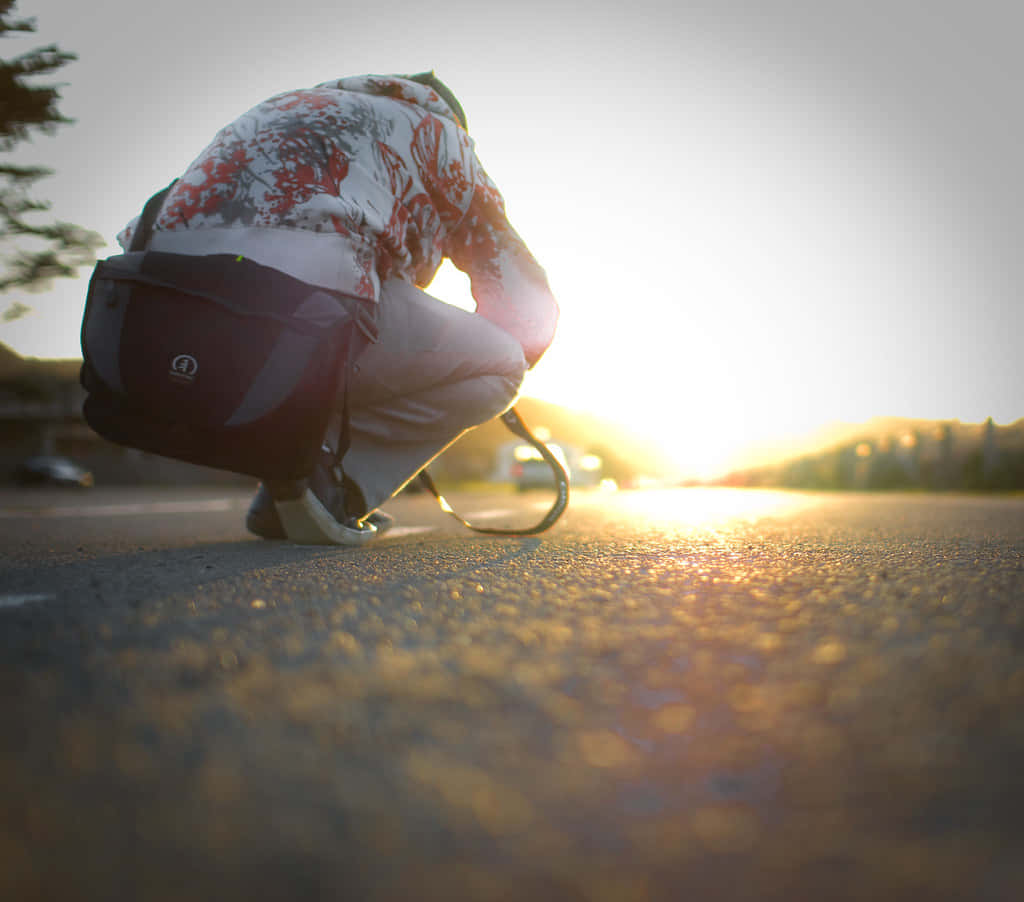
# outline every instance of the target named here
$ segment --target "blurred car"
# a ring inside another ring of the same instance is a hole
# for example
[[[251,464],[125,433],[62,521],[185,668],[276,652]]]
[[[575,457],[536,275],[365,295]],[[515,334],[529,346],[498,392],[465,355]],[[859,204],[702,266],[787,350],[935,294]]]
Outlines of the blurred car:
[[[519,444],[512,449],[512,462],[508,473],[519,492],[537,488],[555,488],[555,479],[550,466],[542,457],[537,449],[527,444]],[[572,485],[576,487],[596,487],[602,484],[603,459],[596,454],[584,452],[573,446],[546,442],[546,446],[563,467]]]
[[[556,485],[554,474],[550,466],[543,458],[538,450],[531,445],[521,444],[514,449],[514,462],[511,469],[511,476],[518,491],[526,491],[531,489],[550,488],[554,489]],[[569,474],[570,470],[564,451],[556,444],[548,443],[547,447]]]
[[[21,485],[49,485],[79,487],[91,487],[94,483],[94,478],[92,473],[69,459],[50,455],[38,455],[29,458],[19,464],[14,473],[14,481]]]

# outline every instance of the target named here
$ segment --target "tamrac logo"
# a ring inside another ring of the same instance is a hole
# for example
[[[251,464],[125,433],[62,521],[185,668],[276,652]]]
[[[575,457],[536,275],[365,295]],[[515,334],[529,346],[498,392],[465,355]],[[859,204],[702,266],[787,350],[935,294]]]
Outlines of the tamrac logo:
[[[198,363],[195,358],[187,354],[182,354],[177,356],[172,360],[169,375],[176,380],[190,383],[194,381],[198,372]]]

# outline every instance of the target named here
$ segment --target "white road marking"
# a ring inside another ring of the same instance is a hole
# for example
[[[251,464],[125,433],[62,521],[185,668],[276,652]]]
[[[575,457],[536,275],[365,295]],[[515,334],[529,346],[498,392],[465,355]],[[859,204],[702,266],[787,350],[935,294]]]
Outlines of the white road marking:
[[[521,517],[523,513],[523,507],[518,508],[492,509],[471,512],[464,515],[467,520],[471,522],[475,520],[489,520],[519,516]],[[546,502],[534,502],[525,506],[529,509],[538,510],[546,510],[550,507],[550,503]]]
[[[0,595],[0,608],[13,608],[32,603],[54,600],[57,596],[49,594],[17,594],[13,595]]]
[[[435,531],[436,527],[426,526],[396,526],[387,530],[381,538],[396,537],[418,534]]]
[[[475,520],[488,520],[501,518],[511,516],[515,514],[517,510],[511,509],[490,509],[492,510],[475,511],[464,515],[467,520],[471,522]]]
[[[223,512],[248,505],[227,499],[209,499],[205,500],[124,503],[86,506],[60,506],[35,509],[9,510],[0,510],[0,519],[98,517],[153,514]]]
[[[247,509],[249,502],[245,500],[218,498],[210,499],[114,503],[85,505],[65,505],[5,510],[0,509],[0,520],[78,518],[99,518],[161,514],[187,514],[224,512]],[[494,520],[522,515],[522,509],[509,508],[474,511],[465,515],[470,522]],[[437,530],[432,526],[401,526],[390,529],[386,534],[395,537],[419,534]],[[543,502],[534,502],[527,507],[545,510],[548,505]]]

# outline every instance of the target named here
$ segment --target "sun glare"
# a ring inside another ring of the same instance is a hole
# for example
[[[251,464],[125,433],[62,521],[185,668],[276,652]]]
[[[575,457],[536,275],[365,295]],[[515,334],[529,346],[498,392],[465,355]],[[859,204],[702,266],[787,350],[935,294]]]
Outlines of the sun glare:
[[[658,524],[670,524],[703,529],[739,522],[755,522],[766,518],[788,516],[823,503],[822,497],[791,492],[764,490],[695,487],[620,494],[619,501],[632,514]]]

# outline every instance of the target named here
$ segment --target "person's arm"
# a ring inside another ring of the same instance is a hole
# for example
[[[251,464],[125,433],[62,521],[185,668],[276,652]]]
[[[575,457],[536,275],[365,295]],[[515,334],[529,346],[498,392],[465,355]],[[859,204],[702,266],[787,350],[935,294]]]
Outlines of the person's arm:
[[[553,341],[559,313],[558,306],[548,284],[546,274],[507,219],[502,198],[494,183],[480,169],[470,206],[456,229],[449,234],[445,244],[445,253],[457,267],[469,276],[478,313],[514,336],[522,345],[527,362],[532,368]]]

